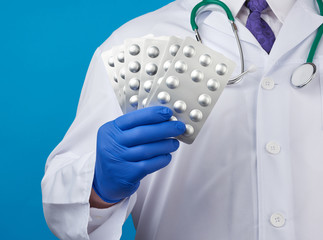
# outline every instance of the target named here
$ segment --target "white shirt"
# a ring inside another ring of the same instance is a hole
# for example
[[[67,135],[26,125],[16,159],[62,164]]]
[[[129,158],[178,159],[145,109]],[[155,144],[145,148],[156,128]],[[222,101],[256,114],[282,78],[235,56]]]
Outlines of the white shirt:
[[[145,240],[237,239],[242,240],[321,240],[323,235],[323,80],[323,51],[321,43],[314,60],[318,67],[318,73],[309,85],[301,89],[290,87],[290,77],[294,69],[305,61],[317,29],[323,22],[312,1],[299,0],[291,7],[286,16],[281,15],[283,24],[269,56],[241,22],[237,21],[245,57],[246,67],[256,64],[257,71],[247,75],[240,84],[226,88],[210,115],[195,142],[191,145],[182,144],[167,167],[145,178],[137,192],[128,199],[110,208],[102,210],[90,208],[88,201],[91,189],[95,162],[96,132],[101,125],[122,114],[109,82],[100,54],[127,38],[140,37],[150,33],[158,35],[194,36],[189,24],[190,12],[197,0],[178,0],[155,12],[145,15],[126,24],[118,30],[104,43],[95,52],[86,77],[75,120],[63,140],[49,156],[42,184],[44,213],[49,227],[60,239],[120,239],[122,225],[128,213],[132,213],[137,232],[136,239]],[[198,25],[205,44],[222,53],[239,64],[239,57],[234,38],[225,15],[220,12],[212,12]],[[275,14],[282,1],[268,1]],[[230,6],[235,14],[240,10]]]
[[[269,7],[262,12],[261,16],[271,28],[276,36],[277,36],[282,25],[289,11],[295,2],[295,0],[287,0],[283,1],[271,0],[266,1],[268,2]],[[247,19],[250,13],[250,10],[245,6],[244,5],[245,0],[230,0],[232,1],[225,0],[227,1],[222,1],[224,2],[228,5],[231,10],[233,15],[238,19],[245,25],[246,25]]]

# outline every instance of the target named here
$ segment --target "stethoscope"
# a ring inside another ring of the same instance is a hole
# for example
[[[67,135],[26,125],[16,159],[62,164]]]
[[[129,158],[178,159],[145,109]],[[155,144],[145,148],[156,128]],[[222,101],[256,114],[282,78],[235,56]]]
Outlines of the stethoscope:
[[[240,40],[238,34],[238,30],[232,13],[226,4],[221,1],[217,0],[203,0],[194,7],[191,13],[191,20],[190,18],[192,28],[195,33],[196,40],[202,43],[202,40],[198,30],[198,26],[196,23],[196,17],[203,11],[199,11],[201,8],[207,5],[214,4],[220,6],[226,13],[232,28],[239,50],[241,71],[239,75],[236,76],[228,81],[228,85],[236,84],[241,81],[244,75],[253,69],[244,70],[244,58]],[[316,65],[312,62],[319,43],[323,33],[323,23],[318,29],[316,36],[313,42],[306,62],[295,69],[291,77],[290,82],[294,87],[301,88],[307,85],[314,77],[316,73]],[[322,0],[317,0],[321,16],[323,16],[323,4]]]

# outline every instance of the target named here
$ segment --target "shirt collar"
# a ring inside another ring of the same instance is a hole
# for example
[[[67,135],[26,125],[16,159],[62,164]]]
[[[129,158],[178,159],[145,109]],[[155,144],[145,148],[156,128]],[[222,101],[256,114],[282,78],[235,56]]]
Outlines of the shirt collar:
[[[296,1],[297,0],[267,0],[268,4],[278,19],[283,23],[289,11],[293,5]],[[234,17],[236,16],[242,7],[245,1],[246,0],[222,0],[230,9]],[[195,5],[201,1],[202,0],[176,0],[181,3],[180,4],[186,8],[190,8],[192,9]]]
[[[278,19],[283,23],[289,11],[292,7],[296,1],[297,0],[267,0],[268,4]]]

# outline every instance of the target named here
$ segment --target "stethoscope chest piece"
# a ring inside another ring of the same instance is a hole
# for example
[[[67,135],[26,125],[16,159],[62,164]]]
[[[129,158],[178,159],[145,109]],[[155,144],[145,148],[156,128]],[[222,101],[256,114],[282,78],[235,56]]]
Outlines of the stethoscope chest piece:
[[[316,66],[314,63],[310,62],[303,64],[296,69],[292,75],[291,79],[291,83],[294,87],[301,88],[307,85],[314,77],[316,73]]]

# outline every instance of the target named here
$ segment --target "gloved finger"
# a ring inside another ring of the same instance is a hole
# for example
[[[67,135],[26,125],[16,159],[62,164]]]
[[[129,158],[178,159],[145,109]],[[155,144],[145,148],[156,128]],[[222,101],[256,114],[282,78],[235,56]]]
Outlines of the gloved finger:
[[[168,122],[157,123],[159,124],[147,125],[141,126],[124,131],[122,135],[119,138],[119,143],[125,146],[130,147],[162,140],[171,137],[175,137],[184,133],[186,128],[184,123],[177,121],[166,121]]]
[[[128,148],[126,152],[122,158],[127,161],[139,161],[143,160],[150,159],[159,155],[162,155],[167,154],[173,152],[177,150],[179,146],[179,141],[175,139],[166,139],[160,141],[141,145],[133,146],[135,147]]]
[[[170,154],[163,154],[165,155],[160,155],[153,158],[137,162],[132,162],[131,164],[131,168],[137,170],[132,172],[136,174],[133,174],[130,178],[130,175],[128,181],[133,182],[139,181],[143,178],[148,174],[152,173],[168,165],[172,158]]]
[[[141,167],[142,174],[144,174],[146,175],[154,172],[166,166],[170,163],[172,157],[171,154],[164,154],[166,155],[162,155],[152,158],[151,159],[138,162],[139,163],[141,164],[140,169]]]
[[[152,124],[163,122],[168,120],[172,116],[172,112],[169,108],[161,106],[153,106],[155,107],[151,107],[145,108],[128,113],[116,119],[115,120],[116,125],[122,130],[127,130],[138,126]]]

